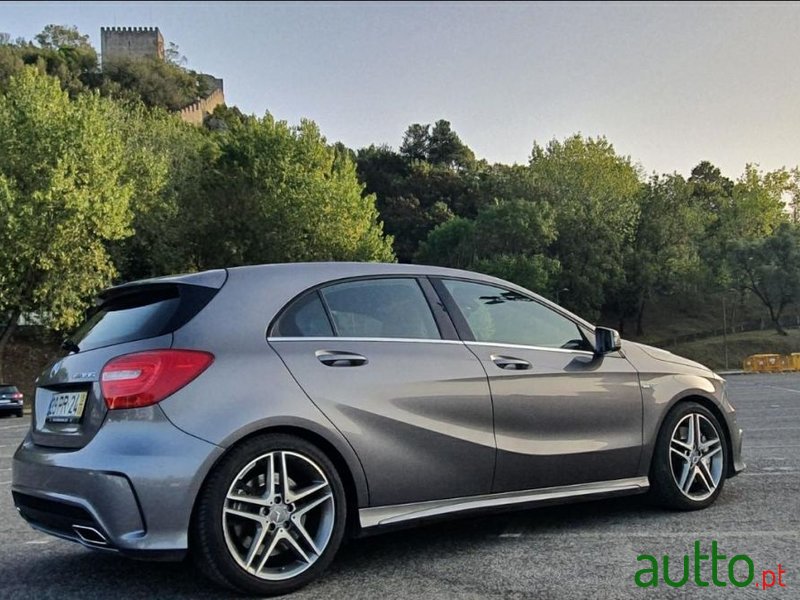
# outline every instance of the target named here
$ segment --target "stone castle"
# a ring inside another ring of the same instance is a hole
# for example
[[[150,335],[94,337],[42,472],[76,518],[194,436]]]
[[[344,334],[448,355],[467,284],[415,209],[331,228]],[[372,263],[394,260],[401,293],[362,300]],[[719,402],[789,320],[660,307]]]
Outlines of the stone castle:
[[[122,58],[132,58],[137,59],[148,58],[160,60],[165,60],[164,39],[158,27],[101,27],[101,57],[104,62],[110,60]],[[224,94],[223,80],[210,75],[202,74],[211,89],[209,95],[181,109],[178,113],[184,121],[197,125],[202,125],[205,118],[213,112],[214,108],[225,103]]]

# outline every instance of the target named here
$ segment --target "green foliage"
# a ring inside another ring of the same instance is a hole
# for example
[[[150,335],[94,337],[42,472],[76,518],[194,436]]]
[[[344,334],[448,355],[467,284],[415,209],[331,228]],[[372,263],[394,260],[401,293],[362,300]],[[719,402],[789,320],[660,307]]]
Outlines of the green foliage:
[[[517,199],[496,203],[481,210],[475,220],[457,217],[433,229],[421,246],[416,258],[421,262],[475,270],[500,277],[544,293],[549,291],[553,277],[558,273],[560,266],[558,261],[545,255],[546,248],[556,237],[554,213],[549,205]]]
[[[133,189],[123,176],[125,156],[124,145],[115,127],[115,108],[96,94],[84,94],[71,101],[56,80],[29,67],[10,79],[0,98],[0,240],[0,309],[6,317],[6,325],[13,325],[20,314],[36,313],[56,330],[70,328],[78,322],[89,298],[112,280],[116,272],[104,244],[131,234],[129,202]]]
[[[102,76],[95,83],[104,95],[129,100],[141,100],[146,106],[163,108],[173,111],[178,110],[205,96],[210,92],[205,79],[172,63],[153,58],[117,59],[112,61],[104,62]]]
[[[205,193],[193,217],[201,230],[197,240],[198,266],[202,268],[269,262],[317,260],[392,260],[391,239],[384,238],[373,196],[362,194],[363,188],[356,176],[354,164],[347,155],[342,155],[326,144],[316,125],[307,120],[294,129],[268,115],[260,119],[252,118],[230,123],[230,129],[219,134],[219,157],[208,171],[204,183]]]
[[[784,222],[777,226],[773,233],[763,238],[740,240],[734,243],[731,254],[734,275],[739,285],[755,294],[767,309],[777,332],[784,335],[786,334],[780,323],[780,319],[786,307],[800,300],[800,230],[796,225]]]
[[[637,197],[638,210],[631,243],[623,248],[624,277],[610,293],[609,303],[620,318],[620,330],[624,330],[624,319],[635,315],[637,324],[636,334],[641,337],[644,333],[642,322],[646,303],[657,293],[666,294],[672,293],[697,273],[700,268],[697,241],[704,231],[705,213],[692,199],[693,188],[680,175],[653,176],[641,189]]]
[[[587,318],[596,318],[606,300],[606,291],[620,285],[624,276],[623,266],[624,248],[632,242],[638,211],[636,199],[641,185],[639,175],[628,158],[617,155],[612,145],[604,138],[584,138],[577,134],[561,142],[553,140],[545,147],[534,144],[530,166],[535,183],[545,197],[553,198],[558,236],[552,248],[562,267],[558,282],[559,288],[568,288],[563,297],[564,304]]]
[[[122,280],[130,280],[198,269],[196,245],[199,232],[196,215],[204,194],[203,187],[206,174],[218,156],[217,144],[209,133],[200,128],[186,125],[178,118],[159,109],[149,109],[141,105],[132,105],[120,108],[118,126],[126,145],[125,176],[136,189],[131,204],[135,234],[110,246]]]
[[[56,50],[66,48],[78,48],[91,49],[91,45],[89,41],[89,36],[80,33],[76,26],[68,26],[53,24],[49,24],[44,27],[43,31],[36,35],[35,39],[39,46],[44,49],[51,49]]]
[[[452,169],[463,169],[472,166],[475,161],[474,154],[461,140],[455,131],[453,131],[450,122],[445,120],[439,120],[432,126],[428,124],[413,124],[405,131],[403,142],[400,149],[400,154],[412,161],[422,161]]]

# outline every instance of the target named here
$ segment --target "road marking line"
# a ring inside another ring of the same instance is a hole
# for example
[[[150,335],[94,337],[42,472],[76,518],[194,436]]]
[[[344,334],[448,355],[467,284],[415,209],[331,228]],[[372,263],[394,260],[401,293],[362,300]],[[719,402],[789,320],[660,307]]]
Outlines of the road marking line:
[[[10,481],[0,481],[0,485],[12,484],[10,483],[13,483],[9,480]]]
[[[522,533],[503,533],[498,536],[500,538],[517,538],[521,537]]]
[[[800,445],[795,444],[789,445],[790,444],[782,445],[751,445],[746,443],[744,447],[746,450],[759,449],[794,448],[800,448]]]
[[[47,544],[51,543],[51,540],[47,539],[43,539],[45,540],[34,540],[26,541],[25,544]]]
[[[787,427],[783,427],[761,428],[749,428],[745,429],[745,432],[762,431],[790,430],[796,430],[800,429],[800,426],[789,426]]]

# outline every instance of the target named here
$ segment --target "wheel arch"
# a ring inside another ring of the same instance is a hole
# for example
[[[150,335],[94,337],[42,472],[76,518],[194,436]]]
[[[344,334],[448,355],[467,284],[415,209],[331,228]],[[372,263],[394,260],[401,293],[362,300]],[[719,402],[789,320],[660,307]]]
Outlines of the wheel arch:
[[[251,439],[260,435],[278,433],[295,436],[316,446],[330,459],[341,478],[345,493],[347,505],[347,523],[349,532],[356,534],[359,528],[358,517],[358,509],[369,505],[368,487],[361,465],[353,450],[351,456],[346,456],[339,445],[320,432],[312,424],[288,422],[272,424],[252,429],[225,444],[225,451],[220,454],[204,475],[193,502],[192,515],[193,521],[199,499],[206,482],[222,460],[234,449]],[[353,465],[354,460],[357,464]]]

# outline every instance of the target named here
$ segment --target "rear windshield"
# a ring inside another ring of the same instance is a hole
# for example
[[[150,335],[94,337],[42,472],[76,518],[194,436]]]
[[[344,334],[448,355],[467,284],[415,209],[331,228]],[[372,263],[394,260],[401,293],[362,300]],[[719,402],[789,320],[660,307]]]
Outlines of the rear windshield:
[[[4,394],[17,393],[19,389],[15,386],[5,385],[0,384],[0,394]]]
[[[146,287],[114,296],[104,302],[91,313],[85,322],[69,339],[73,343],[82,351],[159,336],[174,331],[187,322],[206,305],[218,290],[199,286],[185,285],[170,285],[172,286]]]

